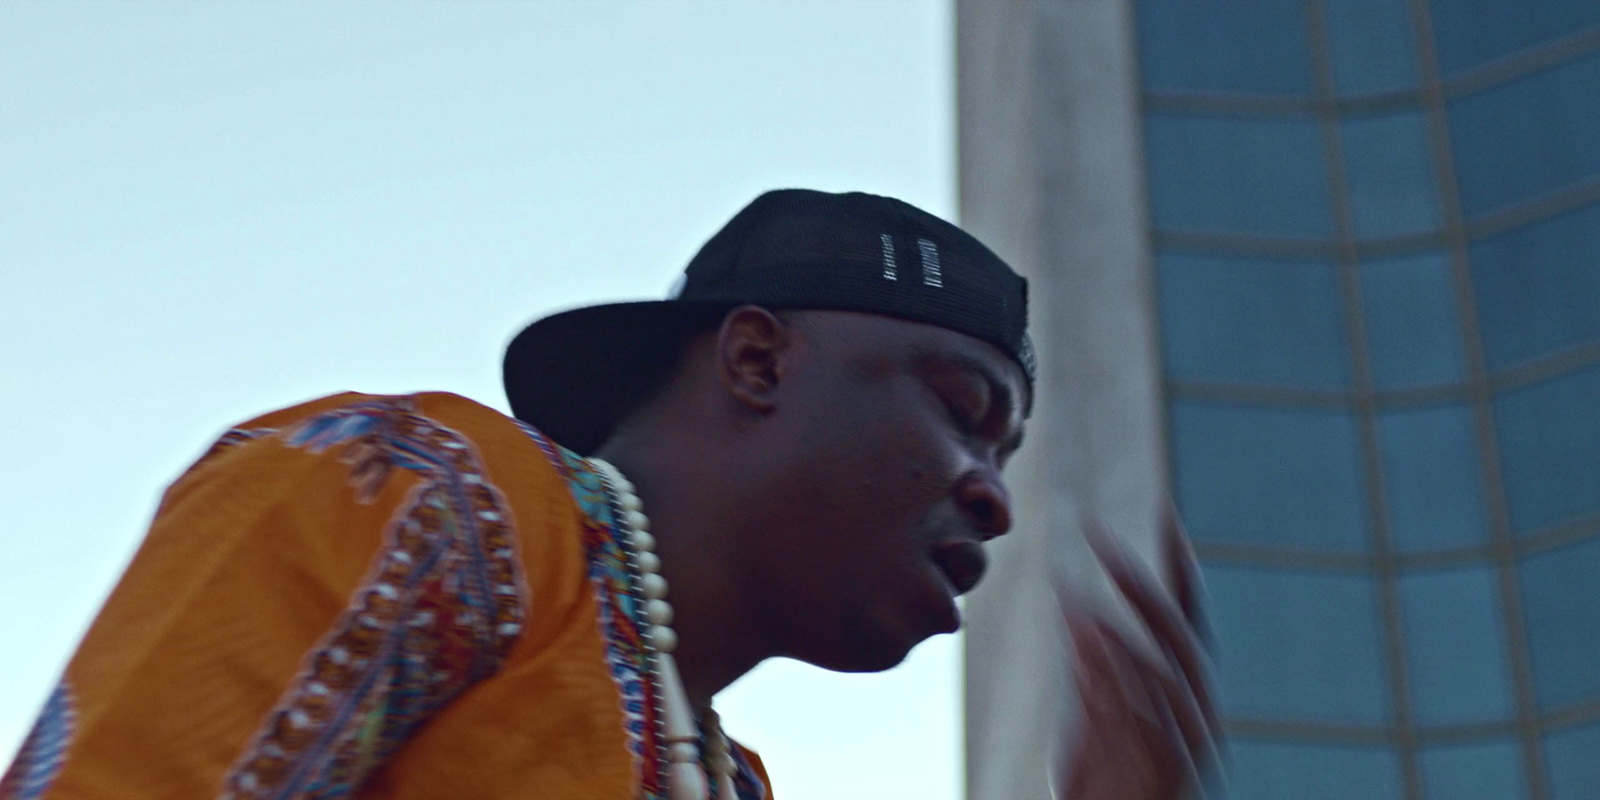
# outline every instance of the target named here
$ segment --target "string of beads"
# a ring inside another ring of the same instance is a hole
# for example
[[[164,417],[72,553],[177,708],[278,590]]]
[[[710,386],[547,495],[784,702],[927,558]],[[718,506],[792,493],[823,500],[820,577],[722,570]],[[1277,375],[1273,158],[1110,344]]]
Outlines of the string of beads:
[[[668,583],[660,573],[661,564],[642,504],[631,483],[615,466],[600,458],[588,459],[617,498],[636,561],[639,594],[646,598],[644,609],[649,626],[645,643],[656,652],[657,681],[663,692],[662,731],[667,750],[667,781],[670,800],[709,800],[711,785],[714,781],[719,800],[735,800],[738,796],[734,781],[736,766],[727,737],[722,733],[719,716],[709,706],[701,712],[699,726],[672,656],[679,639],[671,626],[674,612],[667,600]],[[702,735],[707,747],[703,763],[699,745]]]

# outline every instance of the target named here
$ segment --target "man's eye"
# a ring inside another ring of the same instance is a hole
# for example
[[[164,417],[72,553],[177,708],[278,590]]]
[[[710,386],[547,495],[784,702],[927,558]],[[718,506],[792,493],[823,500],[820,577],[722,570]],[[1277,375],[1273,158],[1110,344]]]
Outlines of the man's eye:
[[[966,434],[971,435],[976,433],[979,426],[979,416],[958,402],[946,401],[945,405],[950,416],[959,430]]]

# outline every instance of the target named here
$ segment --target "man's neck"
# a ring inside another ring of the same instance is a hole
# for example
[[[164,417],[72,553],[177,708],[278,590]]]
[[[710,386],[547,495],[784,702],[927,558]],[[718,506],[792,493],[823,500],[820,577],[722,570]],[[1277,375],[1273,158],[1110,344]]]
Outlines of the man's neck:
[[[713,696],[774,653],[766,645],[749,598],[742,597],[742,582],[734,579],[738,569],[738,524],[727,517],[726,492],[719,490],[720,481],[705,469],[710,459],[666,435],[651,435],[638,429],[618,434],[595,454],[615,465],[635,486],[655,537],[674,617],[671,625],[680,641],[673,654],[691,703],[698,709],[709,705]]]

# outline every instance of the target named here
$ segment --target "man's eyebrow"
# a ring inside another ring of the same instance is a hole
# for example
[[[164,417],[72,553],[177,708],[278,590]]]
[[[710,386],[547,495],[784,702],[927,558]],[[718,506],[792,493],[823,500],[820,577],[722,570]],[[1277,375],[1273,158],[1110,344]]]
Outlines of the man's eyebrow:
[[[1026,419],[1027,410],[1018,406],[1018,399],[1004,379],[990,363],[966,353],[934,351],[918,348],[919,358],[936,363],[940,362],[970,371],[980,376],[988,386],[994,404],[1006,408],[1008,417],[1019,415]],[[1024,431],[1020,425],[1002,446],[1002,450],[1010,452],[1020,447]]]

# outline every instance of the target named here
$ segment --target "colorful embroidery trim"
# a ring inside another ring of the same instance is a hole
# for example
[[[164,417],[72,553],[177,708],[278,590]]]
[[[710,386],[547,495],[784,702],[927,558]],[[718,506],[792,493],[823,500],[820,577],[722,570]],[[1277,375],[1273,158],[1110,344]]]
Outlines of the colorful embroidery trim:
[[[599,476],[583,458],[549,441],[536,428],[519,423],[565,480],[584,516],[584,542],[599,612],[599,624],[606,647],[607,666],[618,689],[625,730],[640,782],[640,797],[644,800],[665,800],[666,751],[660,728],[659,688],[655,683],[654,654],[642,642],[647,623],[643,616],[643,599],[634,593],[637,568],[631,548],[616,521],[621,515]]]
[[[735,747],[730,750],[738,771],[734,774],[735,788],[741,800],[765,800],[767,793],[766,786],[747,759],[740,748]]]
[[[466,437],[415,412],[406,398],[347,405],[275,435],[284,445],[319,453],[338,446],[359,500],[371,503],[396,467],[422,476],[385,529],[385,546],[334,627],[305,659],[303,670],[223,781],[227,798],[325,798],[349,796],[368,773],[443,706],[473,684],[496,671],[525,626],[527,594],[506,499],[485,474],[482,461]]]
[[[70,688],[63,680],[52,692],[32,730],[24,741],[13,763],[0,783],[0,800],[36,800],[44,795],[63,767],[75,728],[76,715]]]

